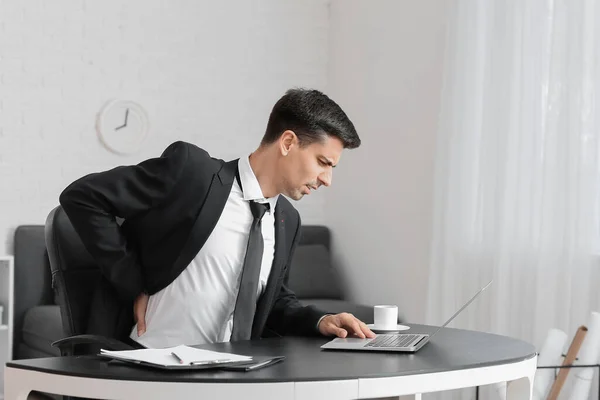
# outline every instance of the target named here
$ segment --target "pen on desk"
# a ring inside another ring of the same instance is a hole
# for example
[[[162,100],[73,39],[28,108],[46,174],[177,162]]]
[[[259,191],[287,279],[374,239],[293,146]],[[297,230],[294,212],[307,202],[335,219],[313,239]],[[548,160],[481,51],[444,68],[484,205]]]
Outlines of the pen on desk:
[[[180,364],[184,364],[183,358],[182,360],[175,352],[171,352],[172,355],[178,360]]]
[[[230,359],[218,359],[214,360],[208,360],[204,361],[192,362],[191,365],[210,365],[217,364],[234,362],[234,360]]]

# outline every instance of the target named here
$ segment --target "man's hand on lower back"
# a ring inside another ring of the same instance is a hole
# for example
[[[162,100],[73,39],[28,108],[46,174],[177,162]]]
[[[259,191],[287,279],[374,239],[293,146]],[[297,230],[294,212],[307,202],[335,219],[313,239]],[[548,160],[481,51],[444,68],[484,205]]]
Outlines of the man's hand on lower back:
[[[134,320],[137,325],[137,331],[138,337],[142,335],[146,332],[145,318],[149,297],[146,293],[142,293],[135,299],[133,308]]]

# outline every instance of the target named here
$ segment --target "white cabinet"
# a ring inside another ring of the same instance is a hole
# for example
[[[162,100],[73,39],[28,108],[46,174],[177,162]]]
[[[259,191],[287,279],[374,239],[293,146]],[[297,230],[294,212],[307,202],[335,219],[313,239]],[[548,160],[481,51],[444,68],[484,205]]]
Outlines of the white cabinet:
[[[13,335],[13,310],[14,288],[14,260],[12,256],[0,256],[0,305],[3,309],[2,315],[0,319],[0,364],[1,368],[0,372],[0,399],[3,399],[4,387],[4,364],[12,359]]]

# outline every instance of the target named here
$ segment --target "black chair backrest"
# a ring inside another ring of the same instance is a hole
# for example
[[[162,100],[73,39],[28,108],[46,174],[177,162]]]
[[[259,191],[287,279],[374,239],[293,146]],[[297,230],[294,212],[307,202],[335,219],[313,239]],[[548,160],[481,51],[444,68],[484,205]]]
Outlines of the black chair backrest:
[[[301,231],[301,235],[299,245],[306,245],[319,244],[324,245],[330,252],[331,248],[330,249],[331,235],[330,230],[327,226],[317,225],[303,225]]]
[[[45,225],[45,236],[51,270],[56,302],[60,307],[64,332],[68,336],[78,335],[86,333],[91,303],[94,291],[101,276],[100,270],[89,253],[84,246],[62,207],[58,206],[50,212]]]
[[[19,348],[22,342],[22,330],[26,312],[31,308],[37,306],[54,304],[54,299],[51,287],[51,277],[48,257],[44,240],[44,225],[23,225],[16,228],[14,236],[14,258],[15,262],[14,279],[14,323],[13,354],[15,358],[19,357]]]

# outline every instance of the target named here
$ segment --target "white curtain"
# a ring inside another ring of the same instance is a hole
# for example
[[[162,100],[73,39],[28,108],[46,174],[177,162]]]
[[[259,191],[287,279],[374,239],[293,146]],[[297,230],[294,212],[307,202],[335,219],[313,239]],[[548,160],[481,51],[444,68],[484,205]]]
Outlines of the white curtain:
[[[503,0],[497,1],[457,0],[449,20],[445,62],[445,74],[436,155],[435,206],[427,321],[439,325],[491,278],[495,280],[486,292],[449,326],[460,328],[482,330],[521,338],[540,347],[550,327],[560,328],[572,336],[579,325],[585,324],[591,310],[600,310],[600,12],[600,0]]]

